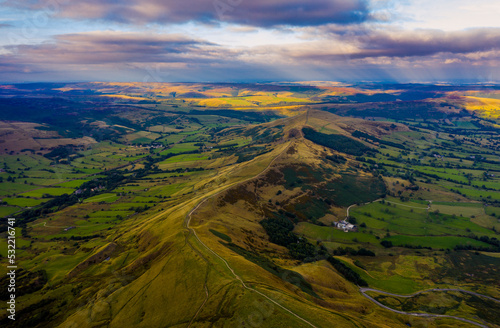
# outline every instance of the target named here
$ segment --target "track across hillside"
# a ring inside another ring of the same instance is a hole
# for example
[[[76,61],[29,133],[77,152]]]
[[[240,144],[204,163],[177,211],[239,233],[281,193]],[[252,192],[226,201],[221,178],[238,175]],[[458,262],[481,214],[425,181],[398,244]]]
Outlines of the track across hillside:
[[[366,294],[367,291],[370,291],[391,296],[407,298],[427,292],[452,291],[457,291],[470,294],[476,296],[486,298],[493,301],[500,302],[500,300],[484,295],[477,293],[465,290],[459,289],[432,289],[421,291],[408,295],[401,295],[387,292],[370,288],[361,287],[360,290],[361,294],[368,299],[379,306],[395,313],[407,315],[420,317],[443,318],[450,318],[458,320],[472,324],[481,327],[486,328],[490,327],[474,321],[459,317],[448,315],[433,314],[421,313],[414,313],[397,310],[391,308],[379,302],[372,297]]]
[[[257,175],[240,182],[230,185],[226,188],[214,194],[203,199],[187,214],[185,224],[190,233],[192,233],[196,239],[201,245],[218,258],[223,261],[226,266],[231,272],[234,277],[239,281],[244,288],[260,295],[290,314],[300,320],[312,327],[317,328],[315,325],[300,316],[277,302],[268,296],[257,290],[245,284],[245,283],[229,264],[228,262],[209,247],[199,238],[195,230],[189,226],[193,213],[202,205],[211,198],[215,197],[228,189],[247,182],[259,177],[267,172],[274,162],[289,148],[290,144],[272,160],[264,170]],[[190,322],[189,327],[208,300],[209,294],[207,286],[205,284],[206,299]]]
[[[244,288],[260,295],[290,314],[300,320],[312,327],[318,328],[313,324],[261,292],[247,285],[243,280],[234,270],[227,261],[208,246],[201,240],[194,229],[190,227],[192,215],[199,208],[208,200],[215,197],[231,188],[247,182],[261,176],[266,173],[275,161],[289,148],[290,144],[272,160],[262,172],[255,176],[230,185],[218,192],[203,199],[186,215],[185,222],[185,226],[201,245],[207,250],[222,261],[232,274],[241,284]],[[488,296],[460,289],[433,289],[422,291],[409,295],[400,295],[369,288],[359,288],[362,295],[377,305],[390,311],[400,314],[419,317],[440,318],[449,318],[472,324],[484,328],[489,328],[489,326],[470,320],[454,316],[422,313],[413,313],[396,310],[382,304],[370,296],[366,294],[367,290],[397,297],[411,297],[422,293],[436,291],[458,291],[471,294],[479,297],[483,297],[495,301],[500,302],[500,301]],[[189,323],[188,327],[190,327],[208,300],[209,296],[209,291],[205,281],[204,289],[207,296]],[[349,210],[356,205],[350,205],[347,210],[347,216],[349,216]],[[426,207],[415,207],[416,208],[429,210],[430,206]],[[362,205],[383,201],[378,198],[377,200]],[[393,202],[389,202],[399,205],[413,207]]]

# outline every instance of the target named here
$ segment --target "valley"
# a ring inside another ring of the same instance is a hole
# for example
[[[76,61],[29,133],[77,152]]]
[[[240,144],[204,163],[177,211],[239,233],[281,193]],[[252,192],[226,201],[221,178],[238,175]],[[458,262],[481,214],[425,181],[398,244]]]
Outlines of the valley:
[[[7,217],[16,217],[16,258],[19,265],[17,304],[19,321],[0,317],[1,326],[26,327],[331,327],[500,327],[498,307],[500,296],[500,142],[497,111],[499,88],[479,86],[386,85],[367,84],[334,86],[296,84],[110,83],[0,85],[0,209],[2,236],[6,237]],[[355,226],[349,233],[335,227],[335,223],[344,220]],[[4,242],[0,248],[2,260],[9,256]],[[0,271],[6,277],[5,265]]]

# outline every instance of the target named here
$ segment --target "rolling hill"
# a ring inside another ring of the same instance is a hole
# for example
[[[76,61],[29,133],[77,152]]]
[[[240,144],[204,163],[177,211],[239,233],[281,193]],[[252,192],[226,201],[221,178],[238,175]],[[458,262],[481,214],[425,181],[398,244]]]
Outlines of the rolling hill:
[[[21,150],[13,139],[5,143],[1,179],[2,217],[16,217],[18,274],[17,321],[0,316],[2,326],[19,327],[451,327],[500,326],[496,303],[500,296],[499,261],[500,170],[498,136],[492,121],[469,113],[467,107],[456,111],[440,104],[444,91],[438,86],[431,97],[422,99],[425,87],[420,90],[378,86],[341,86],[94,83],[58,85],[18,85],[0,89],[11,96],[0,100],[13,114],[0,117],[8,129],[22,126],[31,143]],[[39,135],[49,136],[54,144],[34,144]],[[33,98],[29,104],[17,97],[22,94]],[[46,101],[47,94],[56,94],[57,102]],[[0,249],[3,259],[7,256],[7,247]],[[0,279],[3,291],[9,279]],[[428,290],[424,301],[417,295]]]

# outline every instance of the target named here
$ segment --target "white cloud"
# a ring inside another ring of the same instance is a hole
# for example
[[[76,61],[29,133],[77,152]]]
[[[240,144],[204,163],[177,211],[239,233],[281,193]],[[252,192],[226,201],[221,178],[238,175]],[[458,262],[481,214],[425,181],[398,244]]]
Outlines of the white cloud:
[[[416,29],[420,28],[431,29],[438,29],[448,31],[466,29],[476,27],[500,27],[500,1],[494,0],[407,0],[399,2],[391,8],[392,17],[396,19],[397,23],[409,29]]]

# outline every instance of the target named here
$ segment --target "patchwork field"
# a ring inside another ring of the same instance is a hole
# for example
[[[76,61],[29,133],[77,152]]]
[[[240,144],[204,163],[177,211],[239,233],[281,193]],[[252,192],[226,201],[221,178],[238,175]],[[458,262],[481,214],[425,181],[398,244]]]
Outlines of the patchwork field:
[[[498,323],[496,304],[483,297],[456,291],[424,292],[430,289],[463,289],[499,300],[500,233],[500,154],[495,99],[484,93],[473,93],[450,86],[398,86],[326,84],[305,85],[291,84],[80,83],[56,85],[18,85],[10,98],[0,98],[2,109],[0,131],[1,152],[0,185],[2,237],[6,237],[7,217],[16,217],[16,260],[19,265],[17,308],[20,319],[13,325],[0,315],[0,325],[8,327],[257,327],[471,327],[475,324],[456,320],[463,318],[494,327]],[[369,299],[367,295],[396,311],[450,315],[446,318],[429,318],[392,312]],[[7,283],[5,266],[0,268],[1,286]],[[9,250],[3,242],[0,253],[5,260]],[[11,134],[20,141],[7,140]],[[339,223],[349,228],[337,229]]]

